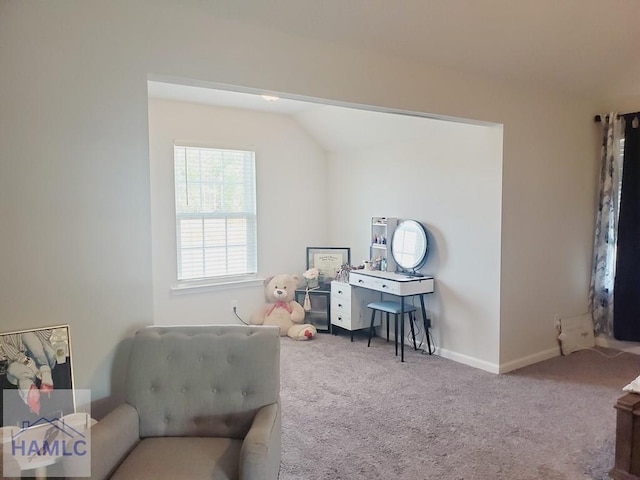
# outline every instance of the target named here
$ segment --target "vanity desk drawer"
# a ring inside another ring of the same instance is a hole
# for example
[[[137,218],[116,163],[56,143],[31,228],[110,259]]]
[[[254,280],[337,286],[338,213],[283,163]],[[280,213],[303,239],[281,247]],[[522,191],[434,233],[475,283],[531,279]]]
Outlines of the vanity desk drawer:
[[[357,330],[369,327],[370,317],[368,314],[367,304],[378,299],[379,295],[374,292],[361,291],[356,297],[352,288],[349,284],[337,281],[333,281],[331,285],[331,323],[344,329],[351,331]],[[376,319],[376,325],[379,325],[379,319]]]
[[[346,299],[338,297],[333,297],[332,295],[331,302],[331,310],[344,315],[349,315],[351,312],[351,299]]]
[[[351,273],[350,284],[356,286],[371,290],[397,295],[400,294],[400,286],[397,282],[389,281],[385,279],[366,275]]]
[[[350,285],[393,295],[401,296],[405,296],[430,293],[434,292],[434,281],[433,277],[426,276],[420,277],[394,273],[390,272],[374,271],[358,272],[350,271],[349,281]]]
[[[333,326],[338,326],[344,329],[349,330],[353,330],[351,323],[351,318],[349,314],[342,312],[333,312],[331,322]]]
[[[335,299],[343,299],[347,301],[351,301],[351,286],[347,283],[339,282],[333,280],[331,288],[331,296],[332,300]]]

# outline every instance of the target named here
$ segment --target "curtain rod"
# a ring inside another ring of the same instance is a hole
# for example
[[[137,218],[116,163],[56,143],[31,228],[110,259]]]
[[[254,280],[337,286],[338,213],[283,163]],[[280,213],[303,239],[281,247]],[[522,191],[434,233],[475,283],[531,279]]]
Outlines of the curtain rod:
[[[617,114],[618,117],[622,117],[630,115],[640,115],[640,112],[632,112],[628,113],[622,114]],[[601,115],[595,115],[594,120],[594,122],[600,123],[602,120],[602,119]]]

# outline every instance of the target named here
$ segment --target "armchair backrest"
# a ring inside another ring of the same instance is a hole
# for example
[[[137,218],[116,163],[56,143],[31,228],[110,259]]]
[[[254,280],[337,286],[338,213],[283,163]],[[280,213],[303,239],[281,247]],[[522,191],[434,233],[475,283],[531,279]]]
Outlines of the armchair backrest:
[[[140,421],[140,433],[141,437],[166,436],[217,436],[229,438],[244,438],[259,407],[279,402],[280,382],[280,337],[278,327],[231,325],[204,325],[200,326],[152,326],[138,331],[133,339],[126,386],[126,401],[138,410]]]

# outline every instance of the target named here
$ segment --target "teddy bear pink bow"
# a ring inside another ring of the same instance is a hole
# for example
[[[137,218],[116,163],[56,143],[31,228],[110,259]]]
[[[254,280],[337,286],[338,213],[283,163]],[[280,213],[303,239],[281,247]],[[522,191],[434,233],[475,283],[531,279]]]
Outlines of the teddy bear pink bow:
[[[266,316],[267,316],[271,314],[275,308],[284,308],[288,313],[292,313],[292,309],[289,305],[288,303],[282,301],[278,301],[271,305],[267,311]]]

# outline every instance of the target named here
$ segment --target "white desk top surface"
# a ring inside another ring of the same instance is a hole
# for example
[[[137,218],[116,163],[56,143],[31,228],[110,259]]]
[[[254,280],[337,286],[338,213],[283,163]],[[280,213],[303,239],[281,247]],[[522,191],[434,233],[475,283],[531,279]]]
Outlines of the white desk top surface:
[[[352,270],[349,274],[359,274],[392,281],[403,282],[411,282],[427,280],[431,280],[434,278],[431,276],[415,276],[399,273],[385,271],[373,270],[368,270],[363,269],[359,270]]]

